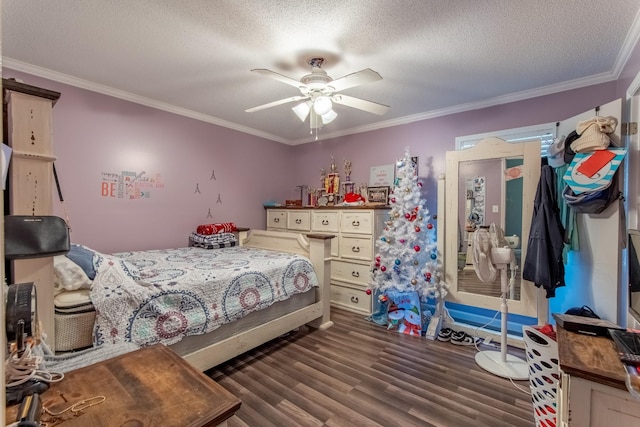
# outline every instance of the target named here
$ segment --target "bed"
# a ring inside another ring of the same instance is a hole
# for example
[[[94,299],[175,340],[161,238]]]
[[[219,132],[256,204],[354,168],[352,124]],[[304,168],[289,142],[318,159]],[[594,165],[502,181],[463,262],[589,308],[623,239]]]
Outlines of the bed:
[[[96,274],[89,284],[81,277],[66,277],[67,282],[74,283],[55,296],[55,331],[57,351],[75,350],[90,345],[106,346],[128,342],[141,346],[159,343],[168,345],[198,369],[206,370],[261,344],[306,324],[315,328],[326,329],[332,325],[329,308],[330,292],[330,240],[332,236],[253,230],[237,232],[239,246],[216,249],[204,249],[196,245],[168,250],[130,252],[109,255],[99,254],[95,264]],[[56,267],[56,275],[68,275]],[[165,262],[173,263],[171,268],[166,268]]]

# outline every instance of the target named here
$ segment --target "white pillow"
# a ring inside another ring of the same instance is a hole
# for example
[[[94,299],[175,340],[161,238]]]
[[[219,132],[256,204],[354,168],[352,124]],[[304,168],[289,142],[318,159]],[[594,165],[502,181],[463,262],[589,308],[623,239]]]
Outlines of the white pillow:
[[[92,282],[82,268],[65,256],[63,254],[58,256],[54,256],[54,295],[67,290],[90,289]]]

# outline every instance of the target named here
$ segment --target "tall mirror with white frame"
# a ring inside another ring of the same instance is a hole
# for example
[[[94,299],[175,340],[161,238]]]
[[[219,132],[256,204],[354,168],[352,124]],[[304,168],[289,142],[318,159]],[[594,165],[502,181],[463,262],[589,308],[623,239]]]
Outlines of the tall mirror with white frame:
[[[513,248],[518,266],[514,284],[510,287],[507,297],[509,301],[509,312],[539,318],[536,304],[538,291],[534,284],[521,279],[521,271],[529,235],[535,195],[540,174],[541,160],[540,140],[516,143],[508,143],[498,138],[485,138],[469,149],[447,152],[444,190],[444,239],[437,239],[444,242],[445,264],[445,277],[450,289],[447,299],[456,303],[495,310],[500,309],[501,299],[500,277],[493,283],[484,283],[477,278],[472,262],[471,243],[475,230],[494,223],[502,229],[509,244]]]

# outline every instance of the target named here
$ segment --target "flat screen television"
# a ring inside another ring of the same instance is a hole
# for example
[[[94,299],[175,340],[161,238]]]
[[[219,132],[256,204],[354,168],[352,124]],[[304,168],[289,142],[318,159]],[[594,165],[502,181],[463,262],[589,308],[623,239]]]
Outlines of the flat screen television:
[[[629,301],[630,313],[639,324],[640,322],[640,230],[634,229],[629,229],[628,256],[628,266],[629,288]]]

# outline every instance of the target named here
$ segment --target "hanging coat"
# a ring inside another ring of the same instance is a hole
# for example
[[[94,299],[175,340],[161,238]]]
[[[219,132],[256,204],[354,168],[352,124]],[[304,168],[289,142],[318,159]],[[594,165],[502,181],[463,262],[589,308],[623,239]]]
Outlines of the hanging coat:
[[[526,280],[533,282],[537,287],[543,287],[546,291],[546,298],[555,297],[555,289],[565,285],[564,276],[564,265],[562,255],[564,244],[564,229],[560,220],[557,198],[556,176],[552,167],[548,165],[543,165],[541,171],[541,175],[535,198],[533,214],[527,248],[527,253],[524,264],[522,277]]]

